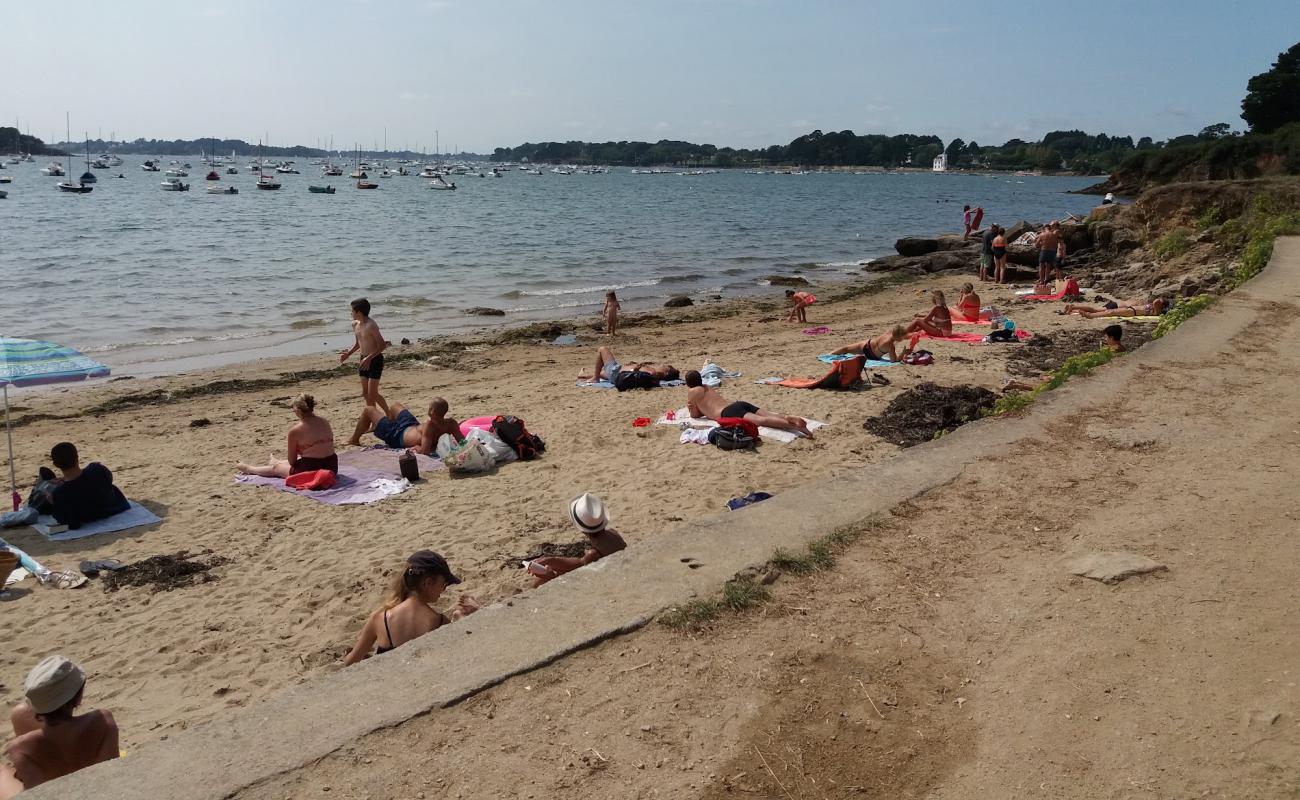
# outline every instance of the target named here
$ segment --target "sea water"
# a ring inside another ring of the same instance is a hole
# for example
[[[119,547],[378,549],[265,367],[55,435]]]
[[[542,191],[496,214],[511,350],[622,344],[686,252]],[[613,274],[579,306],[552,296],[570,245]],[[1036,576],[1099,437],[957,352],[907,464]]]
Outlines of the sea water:
[[[621,168],[609,174],[532,176],[511,170],[504,178],[456,176],[457,191],[433,191],[419,177],[372,178],[381,188],[358,191],[347,178],[321,178],[318,167],[299,161],[300,175],[278,175],[280,191],[258,191],[243,162],[218,184],[238,187],[239,195],[208,195],[204,164],[191,156],[190,192],[161,191],[162,172],[141,172],[139,155],[118,168],[100,171],[92,194],[62,194],[39,170],[49,159],[2,168],[15,178],[0,206],[0,273],[5,299],[3,335],[70,344],[131,375],[157,374],[278,354],[323,352],[349,343],[349,300],[365,296],[390,341],[547,319],[597,315],[611,288],[626,310],[656,308],[674,294],[704,298],[780,291],[765,285],[767,275],[801,273],[813,282],[863,278],[862,262],[888,254],[898,236],[960,230],[964,203],[986,208],[985,222],[1038,221],[1088,212],[1096,200],[1066,192],[1095,182],[1088,178],[912,173],[761,175],[732,171],[703,175],[635,175]],[[482,306],[504,310],[505,317],[468,316],[463,310]],[[309,184],[333,184],[336,195],[308,193]]]

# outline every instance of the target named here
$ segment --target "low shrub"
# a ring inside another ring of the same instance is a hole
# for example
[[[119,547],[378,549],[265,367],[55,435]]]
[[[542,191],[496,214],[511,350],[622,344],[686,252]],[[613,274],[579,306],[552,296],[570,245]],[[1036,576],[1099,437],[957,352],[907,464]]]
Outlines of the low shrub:
[[[1154,252],[1159,260],[1164,261],[1177,257],[1187,252],[1193,246],[1193,239],[1190,231],[1185,228],[1180,227],[1172,230],[1158,240],[1154,247]]]

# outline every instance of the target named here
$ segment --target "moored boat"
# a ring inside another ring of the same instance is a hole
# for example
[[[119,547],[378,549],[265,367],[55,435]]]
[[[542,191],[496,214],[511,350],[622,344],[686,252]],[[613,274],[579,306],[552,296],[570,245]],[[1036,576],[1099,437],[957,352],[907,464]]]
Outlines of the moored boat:
[[[188,191],[190,188],[189,184],[185,184],[178,178],[174,177],[170,177],[161,182],[160,188],[165,191]]]
[[[308,188],[310,193],[329,194],[334,194],[336,190],[332,185],[321,186],[317,185],[310,185]]]

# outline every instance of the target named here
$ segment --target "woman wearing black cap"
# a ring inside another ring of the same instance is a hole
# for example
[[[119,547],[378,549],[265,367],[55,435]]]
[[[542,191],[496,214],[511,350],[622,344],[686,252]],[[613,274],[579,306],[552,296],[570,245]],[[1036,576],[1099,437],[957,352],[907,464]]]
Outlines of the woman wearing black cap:
[[[410,556],[401,570],[394,575],[384,604],[369,616],[353,649],[344,659],[345,665],[351,665],[369,657],[373,648],[375,654],[384,653],[477,610],[478,606],[471,596],[460,595],[458,606],[449,616],[436,611],[432,606],[448,587],[462,582],[451,571],[447,562],[441,555],[429,550],[421,550]]]

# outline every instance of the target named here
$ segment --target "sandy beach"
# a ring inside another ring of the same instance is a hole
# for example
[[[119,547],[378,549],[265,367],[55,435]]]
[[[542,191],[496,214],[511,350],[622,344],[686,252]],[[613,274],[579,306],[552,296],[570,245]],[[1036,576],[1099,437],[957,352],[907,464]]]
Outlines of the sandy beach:
[[[165,519],[156,529],[53,544],[26,528],[4,531],[4,537],[54,569],[75,568],[82,559],[116,558],[128,563],[161,554],[210,551],[228,561],[211,572],[215,580],[167,592],[132,587],[106,593],[97,580],[76,591],[55,591],[26,580],[3,603],[6,647],[0,649],[0,683],[6,703],[19,700],[23,674],[42,655],[59,651],[81,662],[89,674],[88,703],[115,711],[126,750],[339,666],[367,613],[377,605],[388,574],[411,550],[439,549],[465,581],[459,588],[487,603],[503,600],[527,584],[522,570],[501,568],[509,556],[524,554],[539,542],[572,542],[580,537],[566,520],[567,500],[586,490],[602,496],[631,547],[675,521],[723,512],[727,499],[759,490],[773,493],[889,458],[897,449],[861,427],[901,391],[926,381],[997,388],[1008,375],[1007,357],[1024,346],[929,342],[935,365],[881,369],[893,385],[850,394],[754,385],[766,376],[816,376],[827,370],[814,356],[875,334],[928,309],[927,291],[942,288],[952,302],[965,276],[951,273],[919,279],[810,309],[808,326],[785,322],[775,300],[739,301],[656,316],[658,323],[629,327],[611,342],[582,325],[577,346],[476,339],[392,348],[394,364],[383,374],[383,394],[422,412],[431,396],[445,396],[458,419],[498,413],[517,414],[549,444],[544,458],[471,478],[436,472],[401,496],[368,506],[338,507],[233,482],[235,462],[282,454],[292,395],[311,391],[342,446],[361,407],[355,375],[282,380],[284,374],[329,370],[338,363],[334,354],[265,361],[167,379],[131,380],[19,398],[14,437],[20,482],[29,483],[57,440],[77,442],[84,460],[108,464],[120,488]],[[654,417],[684,404],[684,387],[627,393],[574,387],[575,375],[590,368],[596,346],[608,342],[621,360],[669,361],[683,370],[699,367],[706,357],[744,376],[721,386],[723,396],[828,423],[815,440],[765,444],[754,454],[681,444],[674,426],[632,427],[636,417]],[[1066,332],[1101,331],[1102,321],[1056,316],[1057,304],[1014,305],[1010,289],[982,287],[984,301],[1010,310],[1019,327],[1052,337]],[[802,327],[832,327],[830,335],[804,336]]]

